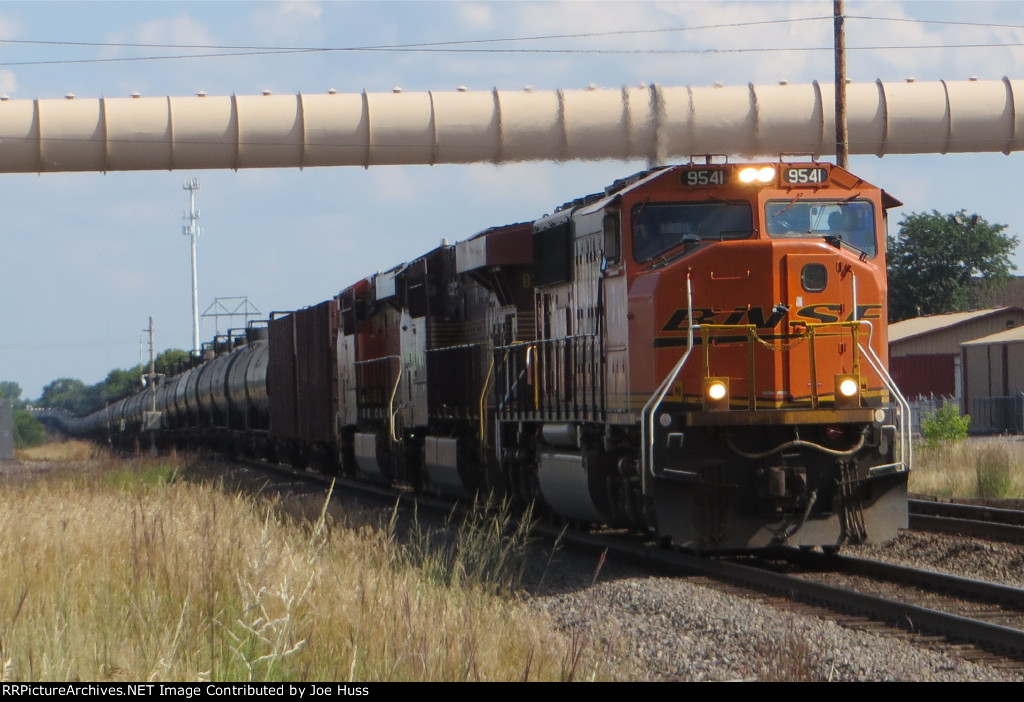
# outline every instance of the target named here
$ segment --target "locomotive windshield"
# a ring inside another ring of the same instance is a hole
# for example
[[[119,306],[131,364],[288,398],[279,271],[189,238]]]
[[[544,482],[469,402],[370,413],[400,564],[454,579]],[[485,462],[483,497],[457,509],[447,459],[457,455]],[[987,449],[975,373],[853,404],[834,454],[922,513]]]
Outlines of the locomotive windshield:
[[[645,203],[636,205],[632,210],[633,254],[636,262],[646,262],[683,243],[707,241],[717,241],[748,238],[752,235],[753,227],[751,207],[746,203],[706,202],[686,203]]]
[[[771,238],[801,238],[834,237],[858,251],[874,256],[877,252],[874,211],[872,203],[868,201],[814,200],[786,201],[770,201],[766,205],[766,229]]]

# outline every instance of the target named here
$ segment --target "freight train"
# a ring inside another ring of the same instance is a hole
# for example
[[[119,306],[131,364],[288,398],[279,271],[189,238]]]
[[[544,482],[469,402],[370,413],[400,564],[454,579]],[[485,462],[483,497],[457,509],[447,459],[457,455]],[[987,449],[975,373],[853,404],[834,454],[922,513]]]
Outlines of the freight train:
[[[615,182],[603,191],[567,203],[535,221],[495,227],[354,283],[330,300],[250,326],[243,335],[216,339],[209,360],[72,424],[71,431],[119,441],[152,431],[164,445],[211,445],[433,493],[468,497],[482,490],[534,502],[563,520],[638,530],[680,547],[705,552],[792,545],[826,548],[892,538],[907,523],[906,494],[910,464],[909,411],[887,373],[885,212],[900,203],[881,189],[830,163],[781,159],[776,163],[740,164],[706,156],[681,166],[655,168]]]

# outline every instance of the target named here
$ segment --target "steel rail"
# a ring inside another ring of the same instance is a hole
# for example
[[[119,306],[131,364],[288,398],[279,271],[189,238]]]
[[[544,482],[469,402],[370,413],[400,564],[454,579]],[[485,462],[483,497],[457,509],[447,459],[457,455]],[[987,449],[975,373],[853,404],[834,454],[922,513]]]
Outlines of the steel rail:
[[[910,499],[908,503],[910,528],[916,530],[963,535],[1024,544],[1024,511],[1003,509],[982,505],[975,505]]]
[[[967,641],[978,647],[1012,658],[1024,660],[1024,631],[963,616],[812,581],[796,576],[772,572],[760,567],[661,549],[647,548],[645,554],[637,555],[635,549],[628,552],[645,562],[676,572],[696,574],[838,611],[845,612],[913,631],[942,635],[955,641]],[[841,570],[886,573],[883,577],[896,578],[898,574],[922,584],[928,578],[954,593],[973,593],[967,597],[999,602],[1007,606],[1020,608],[1024,615],[1024,590],[1002,585],[886,564],[863,559],[806,554],[790,549],[779,549],[777,553],[790,560],[806,558]],[[562,536],[566,542],[592,549],[622,550],[621,540],[615,537],[568,533]]]

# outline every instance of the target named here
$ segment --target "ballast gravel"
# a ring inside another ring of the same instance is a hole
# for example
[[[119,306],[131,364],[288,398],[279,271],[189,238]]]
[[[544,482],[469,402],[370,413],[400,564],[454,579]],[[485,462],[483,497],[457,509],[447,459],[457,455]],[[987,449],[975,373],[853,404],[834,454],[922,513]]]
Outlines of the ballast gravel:
[[[594,579],[597,558],[559,552],[545,573],[543,585],[528,601],[548,613],[560,630],[577,636],[604,678],[640,681],[924,681],[936,682],[991,681],[1024,682],[1024,670],[998,667],[932,648],[929,640],[874,626],[861,620],[844,626],[839,620],[801,612],[800,605],[769,603],[767,598],[737,594],[695,579],[646,576],[607,562]],[[1024,586],[1024,547],[929,535],[906,533],[888,545],[846,549],[844,553]]]

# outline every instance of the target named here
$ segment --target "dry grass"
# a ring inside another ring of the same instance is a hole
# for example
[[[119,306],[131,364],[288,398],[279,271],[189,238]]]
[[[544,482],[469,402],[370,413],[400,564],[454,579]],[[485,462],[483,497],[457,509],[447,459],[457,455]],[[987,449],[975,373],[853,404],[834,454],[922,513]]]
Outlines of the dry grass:
[[[61,442],[54,442],[31,448],[16,450],[16,459],[26,462],[61,461],[78,461],[98,459],[109,457],[109,453],[104,449],[91,442],[79,440],[69,440]]]
[[[56,474],[52,479],[0,489],[0,665],[1,678],[12,681],[73,680],[346,680],[369,681],[556,680],[568,678],[565,657],[577,658],[573,641],[554,632],[548,621],[512,598],[498,598],[479,585],[437,582],[415,566],[387,529],[343,528],[335,515],[322,512],[314,523],[285,518],[274,505],[176,479],[180,465],[141,459],[126,468],[116,461],[95,470]],[[592,678],[601,672],[584,656],[572,677]],[[125,473],[148,475],[147,479],[125,480]]]
[[[765,637],[758,642],[759,659],[758,682],[826,682],[831,681],[832,672],[815,644],[807,640],[806,632],[795,619],[790,619],[784,629],[774,635]]]
[[[1015,437],[972,438],[961,442],[942,442],[932,447],[921,447],[916,451],[913,469],[910,475],[910,488],[911,492],[954,498],[1019,498],[1024,497],[1024,442]]]

